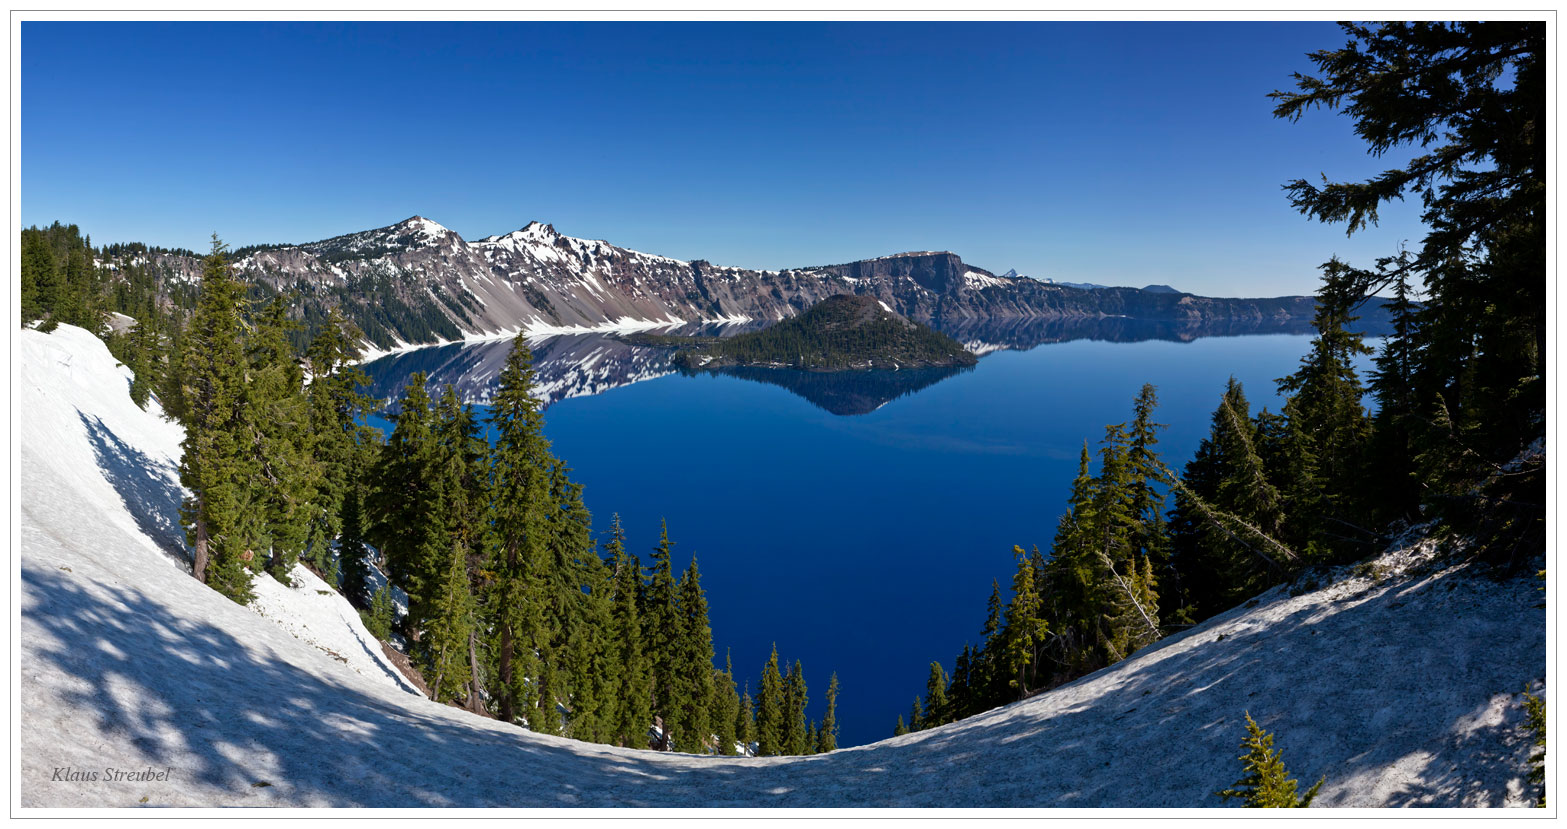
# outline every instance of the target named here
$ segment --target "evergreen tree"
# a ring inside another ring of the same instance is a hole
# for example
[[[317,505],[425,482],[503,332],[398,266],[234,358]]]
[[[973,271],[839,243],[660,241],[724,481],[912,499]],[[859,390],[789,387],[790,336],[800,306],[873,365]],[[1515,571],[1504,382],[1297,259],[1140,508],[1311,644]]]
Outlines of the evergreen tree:
[[[617,514],[612,519],[610,538],[606,545],[614,576],[609,641],[616,650],[611,662],[615,667],[616,687],[612,693],[611,733],[615,744],[628,747],[646,747],[647,731],[651,721],[651,680],[648,661],[643,649],[644,637],[638,603],[643,584],[641,566],[635,555],[625,549],[623,531]]]
[[[306,394],[308,400],[310,429],[314,438],[313,454],[322,467],[318,487],[319,507],[311,528],[315,544],[345,532],[348,493],[359,485],[374,442],[373,430],[360,422],[365,414],[378,408],[379,403],[358,391],[368,385],[368,378],[356,363],[361,354],[355,343],[364,335],[334,307],[304,354],[310,379]]]
[[[199,301],[186,338],[180,375],[186,408],[180,421],[186,430],[180,472],[181,483],[191,494],[182,504],[181,519],[194,552],[193,575],[236,602],[247,604],[252,597],[249,567],[258,564],[245,532],[243,515],[252,475],[252,459],[241,439],[241,408],[244,399],[245,367],[241,313],[242,287],[233,277],[226,259],[226,247],[214,236],[211,254],[205,259]]]
[[[1481,482],[1544,433],[1546,341],[1546,257],[1547,35],[1542,21],[1341,23],[1349,39],[1342,48],[1311,53],[1321,77],[1296,74],[1296,90],[1274,92],[1276,116],[1297,121],[1311,108],[1343,109],[1375,155],[1419,144],[1407,165],[1361,182],[1293,181],[1286,185],[1293,207],[1322,222],[1345,222],[1351,235],[1376,220],[1381,203],[1418,194],[1428,233],[1408,256],[1386,256],[1374,269],[1329,263],[1333,293],[1357,299],[1375,294],[1407,275],[1425,285],[1426,300],[1406,344],[1412,359],[1411,452],[1421,447],[1413,467],[1426,501],[1440,509],[1447,524],[1478,538],[1478,546],[1518,564],[1544,541],[1544,464],[1527,464],[1507,477]]]
[[[785,716],[783,733],[784,753],[792,755],[803,755],[810,752],[812,744],[807,733],[807,719],[806,712],[808,701],[807,688],[800,661],[796,660],[784,680],[784,700]]]
[[[910,732],[904,721],[903,716],[899,713],[893,733],[894,736],[902,736]]]
[[[1296,798],[1297,780],[1289,778],[1281,757],[1272,747],[1273,736],[1263,731],[1246,712],[1248,736],[1241,742],[1241,747],[1247,751],[1241,758],[1245,774],[1230,788],[1217,793],[1222,799],[1241,799],[1246,807],[1308,807],[1326,778],[1319,779],[1300,799]]]
[[[943,668],[939,662],[932,662],[926,688],[926,728],[935,727],[952,721],[947,694],[948,679]]]
[[[424,373],[412,374],[397,411],[389,416],[394,426],[370,476],[374,486],[367,501],[371,518],[368,536],[384,557],[388,577],[408,593],[411,618],[423,616],[416,609],[425,602],[439,569],[431,552],[443,561],[449,545],[434,536],[445,530],[446,518],[438,499],[436,466],[439,458],[434,432],[434,423]],[[417,627],[409,633],[417,635]]]
[[[741,702],[738,694],[733,674],[731,656],[726,650],[725,669],[714,676],[712,701],[709,707],[711,723],[717,743],[718,753],[724,755],[735,755]]]
[[[490,575],[485,598],[485,614],[494,642],[496,680],[492,692],[497,700],[502,720],[511,721],[536,704],[535,685],[530,680],[536,675],[539,650],[550,638],[545,623],[544,600],[550,585],[547,556],[550,447],[542,432],[543,421],[532,392],[535,375],[526,341],[519,335],[514,341],[498,381],[489,421],[495,435],[490,458],[490,504],[491,542],[484,570]],[[646,729],[646,721],[639,725],[622,719],[616,727]],[[625,731],[621,738],[635,740],[635,732]],[[635,717],[636,709],[625,715]]]
[[[826,753],[837,749],[837,735],[836,706],[839,690],[839,683],[835,671],[831,676],[826,696],[827,707],[819,732],[816,747],[816,753]]]
[[[754,750],[753,744],[757,741],[756,712],[756,704],[750,696],[748,682],[740,701],[735,723],[735,735],[739,743],[749,751]]]
[[[281,295],[271,300],[250,337],[248,376],[241,408],[242,441],[252,454],[252,503],[260,508],[257,547],[269,550],[267,569],[276,579],[289,584],[289,573],[305,547],[313,520],[318,517],[317,494],[323,473],[315,454],[315,430],[311,428],[308,404],[304,394],[303,373],[287,335],[295,326],[287,317],[288,304]]]
[[[977,713],[974,692],[971,684],[973,652],[971,646],[966,643],[963,650],[955,660],[949,700],[954,720],[962,719]]]
[[[369,550],[364,540],[360,493],[357,485],[350,485],[344,495],[338,551],[341,593],[356,607],[365,606],[370,590]]]
[[[58,302],[59,280],[52,248],[45,233],[34,227],[23,231],[21,235],[21,266],[20,271],[21,291],[19,311],[24,324],[43,317],[54,309]],[[53,326],[49,327],[43,330],[52,330]]]
[[[768,662],[764,668],[756,708],[755,725],[758,756],[774,756],[787,753],[785,739],[786,720],[788,716],[784,678],[780,672],[776,643]]]
[[[389,584],[384,584],[376,590],[370,604],[370,608],[366,618],[366,625],[371,634],[381,641],[388,641],[391,636],[392,627],[394,620],[395,608]]]
[[[1014,554],[1018,564],[1013,584],[1013,598],[1007,606],[1006,624],[1003,635],[1005,675],[1014,699],[1025,698],[1029,693],[1038,656],[1037,648],[1049,631],[1048,624],[1043,616],[1041,600],[1033,580],[1033,570],[1022,548],[1014,545]],[[927,695],[926,721],[934,720],[939,723],[939,710],[935,707],[936,699]],[[932,663],[931,682],[935,682],[941,669],[939,663]]]
[[[1294,562],[1295,554],[1278,541],[1285,520],[1279,490],[1270,482],[1262,459],[1257,450],[1257,435],[1241,385],[1232,378],[1212,418],[1211,434],[1203,440],[1176,487],[1176,503],[1170,522],[1173,551],[1193,620],[1203,619],[1285,578]]]
[[[693,557],[678,586],[679,597],[678,606],[680,629],[676,644],[676,660],[669,721],[676,750],[688,753],[703,753],[715,727],[708,707],[713,696],[713,646],[705,596],[701,588],[697,560]]]
[[[922,708],[922,701],[920,697],[916,696],[913,701],[910,714],[908,728],[911,731],[919,731],[924,729],[926,725]]]
[[[1324,267],[1324,282],[1313,323],[1317,333],[1297,372],[1278,380],[1280,392],[1290,394],[1283,412],[1303,439],[1304,447],[1314,461],[1307,487],[1320,495],[1314,502],[1317,514],[1307,519],[1308,558],[1326,558],[1331,544],[1325,522],[1334,522],[1333,538],[1344,539],[1342,529],[1363,522],[1360,496],[1366,448],[1372,425],[1361,404],[1363,389],[1351,362],[1354,356],[1371,353],[1358,335],[1345,328],[1356,319],[1349,310],[1360,297],[1349,295],[1344,265],[1335,259]],[[1350,552],[1370,552],[1363,548],[1350,547]]]
[[[432,601],[424,622],[421,642],[422,658],[431,691],[431,698],[438,701],[446,701],[463,697],[468,678],[469,647],[474,608],[469,586],[465,552],[460,544],[454,541],[439,580],[433,587]]]
[[[667,523],[662,523],[660,539],[652,554],[651,579],[643,594],[641,609],[646,647],[650,663],[652,683],[652,714],[661,722],[664,736],[659,749],[668,750],[670,720],[679,686],[679,643],[682,626],[676,605],[676,587],[672,569],[671,555],[672,545],[667,536]]]
[[[1530,754],[1528,779],[1531,784],[1538,787],[1539,795],[1536,801],[1536,806],[1543,809],[1546,805],[1545,772],[1547,711],[1545,700],[1525,691],[1523,695],[1526,715],[1526,729],[1531,739],[1532,747]]]

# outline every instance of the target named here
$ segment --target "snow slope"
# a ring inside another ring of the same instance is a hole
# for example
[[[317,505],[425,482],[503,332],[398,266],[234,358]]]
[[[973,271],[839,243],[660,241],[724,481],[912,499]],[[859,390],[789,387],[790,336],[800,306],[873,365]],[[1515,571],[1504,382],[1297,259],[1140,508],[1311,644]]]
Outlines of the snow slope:
[[[1282,588],[1067,687],[941,728],[810,758],[710,758],[611,748],[542,736],[427,701],[387,672],[352,611],[305,572],[291,588],[260,577],[257,607],[239,607],[190,579],[179,548],[177,458],[179,430],[128,402],[128,375],[88,333],[64,326],[49,336],[25,329],[19,334],[20,598],[18,805],[25,807],[140,806],[1217,806],[1213,792],[1235,780],[1245,710],[1275,734],[1290,770],[1308,781],[1327,775],[1319,806],[1520,805],[1525,756],[1517,691],[1544,676],[1544,599],[1533,579],[1487,580],[1438,563],[1430,546],[1416,543],[1323,590],[1292,597]],[[168,780],[107,781],[107,770],[150,770]],[[53,780],[67,770],[98,773],[98,781]]]

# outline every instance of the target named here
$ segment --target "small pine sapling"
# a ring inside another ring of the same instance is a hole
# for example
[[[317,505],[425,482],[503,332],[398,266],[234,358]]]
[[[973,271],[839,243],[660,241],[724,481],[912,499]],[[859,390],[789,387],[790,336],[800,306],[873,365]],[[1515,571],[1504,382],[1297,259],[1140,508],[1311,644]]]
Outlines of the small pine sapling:
[[[1296,799],[1297,781],[1289,777],[1280,755],[1272,748],[1273,736],[1260,728],[1247,711],[1246,718],[1248,736],[1240,744],[1247,753],[1241,756],[1245,775],[1230,788],[1216,793],[1223,799],[1241,799],[1245,807],[1282,808],[1307,808],[1325,780],[1325,775],[1301,797]]]
[[[1544,764],[1546,753],[1546,703],[1543,698],[1534,696],[1525,689],[1523,703],[1527,717],[1524,729],[1532,735],[1534,748],[1531,752],[1528,779],[1530,783],[1538,786],[1539,795],[1535,805],[1541,808],[1546,807],[1545,774]]]

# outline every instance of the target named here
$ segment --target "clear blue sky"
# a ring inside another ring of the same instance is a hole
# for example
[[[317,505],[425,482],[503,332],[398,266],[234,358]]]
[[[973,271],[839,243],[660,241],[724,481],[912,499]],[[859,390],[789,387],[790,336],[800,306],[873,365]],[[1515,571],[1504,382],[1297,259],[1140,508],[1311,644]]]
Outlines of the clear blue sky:
[[[1368,157],[1344,115],[1317,112],[1296,125],[1272,118],[1268,91],[1290,85],[1289,72],[1312,70],[1305,53],[1345,42],[1330,23],[727,23],[559,24],[530,23],[23,23],[21,43],[21,223],[74,222],[98,242],[135,241],[203,250],[214,230],[232,244],[309,241],[425,215],[474,240],[542,219],[561,231],[658,254],[759,268],[835,263],[907,250],[949,249],[981,268],[1136,287],[1157,281],[1209,296],[1312,293],[1319,264],[1335,253],[1362,264],[1422,235],[1415,202],[1385,213],[1381,227],[1347,239],[1342,227],[1317,225],[1291,210],[1279,186],[1294,177],[1363,178],[1402,161]]]

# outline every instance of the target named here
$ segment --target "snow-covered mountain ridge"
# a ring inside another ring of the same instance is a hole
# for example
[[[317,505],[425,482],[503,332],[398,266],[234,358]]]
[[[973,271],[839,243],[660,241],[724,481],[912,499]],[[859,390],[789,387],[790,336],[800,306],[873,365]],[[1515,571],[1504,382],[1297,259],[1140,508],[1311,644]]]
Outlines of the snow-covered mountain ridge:
[[[982,319],[1128,316],[1143,319],[1202,321],[1311,318],[1313,298],[1219,299],[1180,294],[1160,295],[1126,287],[1086,291],[1012,275],[996,275],[945,251],[910,252],[849,263],[771,271],[714,265],[704,260],[682,261],[561,234],[551,225],[533,221],[516,231],[471,241],[427,218],[415,216],[393,225],[300,245],[268,246],[237,251],[236,268],[247,280],[298,293],[306,316],[341,306],[377,348],[497,338],[516,332],[589,331],[724,320],[775,321],[791,317],[832,295],[855,294],[874,297],[902,316],[932,325]],[[199,279],[200,260],[163,253],[155,261],[171,281]]]
[[[49,335],[23,329],[16,338],[20,533],[17,672],[19,756],[17,803],[22,807],[253,806],[1064,807],[1221,805],[1212,793],[1236,780],[1244,711],[1273,733],[1289,770],[1307,782],[1327,776],[1315,806],[1523,805],[1526,740],[1517,691],[1544,676],[1545,611],[1537,579],[1479,577],[1419,536],[1318,590],[1282,587],[1070,685],[951,725],[832,753],[802,758],[715,758],[620,749],[543,736],[427,701],[376,668],[373,645],[341,600],[307,579],[292,587],[257,579],[268,593],[259,610],[236,605],[188,577],[177,524],[179,428],[129,403],[128,374],[89,333],[65,325]],[[57,770],[168,770],[167,780],[88,782],[55,779]]]

